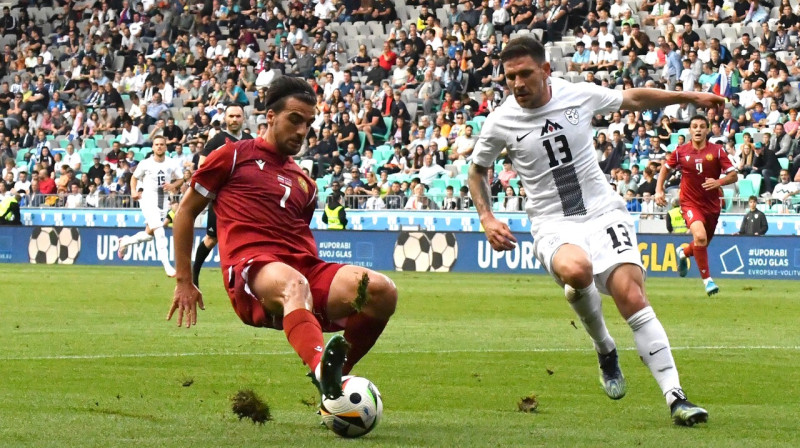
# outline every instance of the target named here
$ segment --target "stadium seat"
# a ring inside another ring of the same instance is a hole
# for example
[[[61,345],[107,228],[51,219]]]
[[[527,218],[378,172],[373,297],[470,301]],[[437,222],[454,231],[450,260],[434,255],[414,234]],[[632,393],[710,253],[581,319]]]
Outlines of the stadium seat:
[[[478,127],[476,130],[476,131],[480,132],[484,122],[485,122],[486,118],[485,116],[477,116],[473,118],[472,121],[476,123]]]
[[[519,186],[520,180],[519,178],[514,178],[509,180],[509,185],[513,187],[516,190],[518,190]]]
[[[752,180],[748,179],[742,179],[736,183],[739,193],[739,197],[741,201],[746,201],[749,197],[754,195],[758,196],[754,188]],[[759,184],[760,186],[760,179]]]
[[[361,144],[359,149],[359,153],[363,154],[363,151],[366,144],[367,139],[366,138],[366,133],[362,131],[358,132]]]
[[[722,212],[727,213],[731,210],[733,204],[735,193],[734,189],[730,188],[724,188],[723,193],[725,201],[724,206],[722,209]]]
[[[754,195],[758,196],[761,190],[761,186],[763,179],[762,175],[753,173],[746,176],[745,180],[751,180],[753,187]]]
[[[386,125],[386,131],[383,135],[373,134],[373,138],[377,143],[377,140],[384,142],[388,141],[391,133],[392,121],[392,117],[383,117],[384,124]]]
[[[460,189],[463,184],[462,179],[455,177],[457,178],[453,178],[447,179],[447,186],[451,186],[457,191]]]
[[[789,159],[784,157],[780,158],[778,158],[778,161],[782,169],[787,170],[789,169]]]
[[[443,190],[445,189],[447,184],[445,179],[438,178],[440,179],[435,179],[431,181],[430,188],[434,188],[438,189]]]

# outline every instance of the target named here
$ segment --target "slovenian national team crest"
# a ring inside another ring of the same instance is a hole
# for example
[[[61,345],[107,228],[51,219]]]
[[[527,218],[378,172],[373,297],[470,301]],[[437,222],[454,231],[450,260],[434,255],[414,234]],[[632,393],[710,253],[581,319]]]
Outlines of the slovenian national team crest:
[[[579,121],[579,114],[577,108],[570,108],[565,111],[565,116],[568,121],[573,125],[577,125]]]

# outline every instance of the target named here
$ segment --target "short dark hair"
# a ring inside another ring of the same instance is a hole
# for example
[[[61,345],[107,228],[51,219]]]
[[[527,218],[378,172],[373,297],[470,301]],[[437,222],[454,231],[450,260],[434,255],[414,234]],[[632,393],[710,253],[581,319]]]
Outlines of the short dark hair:
[[[544,46],[537,40],[531,36],[521,36],[513,38],[500,53],[500,58],[503,63],[511,59],[526,56],[531,57],[537,64],[542,64],[546,62],[546,58]]]
[[[274,79],[268,88],[266,98],[267,110],[272,110],[276,113],[281,112],[285,107],[288,99],[293,98],[310,105],[316,105],[316,94],[309,84],[304,79],[285,76],[281,76]]]
[[[748,199],[748,201],[754,201],[758,202],[758,198],[754,195],[751,195]]]
[[[691,124],[693,121],[698,120],[705,122],[706,126],[709,127],[710,127],[710,123],[707,117],[702,115],[697,114],[699,115],[695,115],[690,119],[689,123]]]

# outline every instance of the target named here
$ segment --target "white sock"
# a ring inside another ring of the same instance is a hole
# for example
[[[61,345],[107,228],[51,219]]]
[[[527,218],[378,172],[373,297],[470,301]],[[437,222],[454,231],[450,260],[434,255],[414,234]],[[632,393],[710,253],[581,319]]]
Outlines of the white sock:
[[[642,361],[647,365],[662,391],[669,406],[677,398],[670,392],[681,391],[679,376],[672,354],[668,338],[662,325],[651,307],[649,306],[632,315],[627,321],[633,332],[636,347]]]
[[[168,271],[172,269],[172,267],[169,261],[168,241],[164,229],[161,227],[154,229],[154,234],[156,241],[156,251],[158,259],[162,262],[162,264]]]
[[[713,280],[711,277],[707,277],[709,278],[703,279],[703,281],[705,286],[707,286],[710,281],[714,281]]]
[[[145,231],[141,231],[130,237],[126,237],[128,245],[133,245],[138,243],[150,241],[154,237]]]
[[[569,303],[580,319],[586,331],[592,339],[597,353],[606,354],[615,349],[615,343],[613,339],[610,335],[604,321],[602,310],[602,298],[593,281],[588,287],[577,290],[569,286],[565,286],[565,294]]]
[[[313,368],[314,375],[316,379],[320,384],[321,382],[321,366],[322,362],[320,361],[314,369]]]

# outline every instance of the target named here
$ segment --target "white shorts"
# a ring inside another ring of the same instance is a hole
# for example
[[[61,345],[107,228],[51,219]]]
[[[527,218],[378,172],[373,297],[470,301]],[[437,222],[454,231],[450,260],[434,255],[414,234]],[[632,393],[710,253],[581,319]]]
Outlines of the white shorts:
[[[162,208],[158,207],[157,201],[151,201],[143,199],[140,202],[141,210],[147,225],[152,230],[162,227],[165,219],[169,210],[168,208]]]
[[[608,278],[615,268],[622,264],[633,264],[639,266],[644,272],[632,219],[628,213],[620,210],[615,210],[582,222],[556,221],[542,225],[534,235],[534,254],[541,264],[563,288],[564,284],[552,269],[552,258],[563,244],[571,244],[579,247],[587,253],[592,263],[595,282],[600,293],[608,294],[606,286]]]

